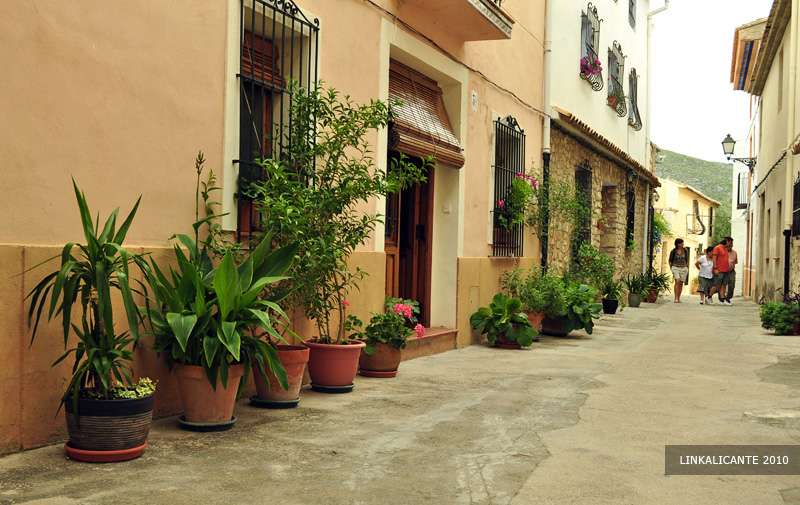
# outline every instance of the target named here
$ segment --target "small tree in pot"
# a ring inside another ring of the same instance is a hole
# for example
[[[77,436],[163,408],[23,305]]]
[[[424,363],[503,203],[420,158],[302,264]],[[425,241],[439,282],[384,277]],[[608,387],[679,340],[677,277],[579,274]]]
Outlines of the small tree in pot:
[[[139,341],[138,327],[140,322],[129,281],[129,263],[144,263],[142,258],[126,252],[122,245],[139,205],[140,198],[120,227],[116,230],[118,209],[114,210],[101,229],[99,218],[94,223],[85,198],[73,179],[73,187],[77,200],[86,244],[67,243],[63,248],[60,268],[45,277],[27,296],[31,301],[28,317],[29,324],[34,321],[31,339],[33,345],[43,311],[47,308],[47,320],[61,315],[65,352],[53,366],[72,356],[74,360],[71,378],[61,400],[65,408],[70,441],[66,448],[71,457],[88,461],[105,461],[131,459],[141,454],[149,432],[152,417],[154,385],[148,380],[132,385],[133,346]],[[130,331],[118,333],[113,321],[112,291],[120,292]],[[78,343],[68,350],[70,333],[77,335]],[[91,420],[81,421],[81,416],[92,415]],[[117,455],[102,454],[113,450]]]

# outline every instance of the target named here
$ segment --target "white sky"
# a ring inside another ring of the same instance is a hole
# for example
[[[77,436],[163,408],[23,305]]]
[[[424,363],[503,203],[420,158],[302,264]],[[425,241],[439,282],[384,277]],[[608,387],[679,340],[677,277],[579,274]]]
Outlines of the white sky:
[[[672,0],[667,10],[653,17],[654,28],[651,41],[651,108],[651,141],[662,148],[706,160],[725,162],[721,142],[729,132],[737,141],[745,137],[749,122],[749,94],[742,91],[734,91],[730,78],[734,28],[769,15],[773,0]],[[663,6],[663,0],[651,0],[651,11]]]

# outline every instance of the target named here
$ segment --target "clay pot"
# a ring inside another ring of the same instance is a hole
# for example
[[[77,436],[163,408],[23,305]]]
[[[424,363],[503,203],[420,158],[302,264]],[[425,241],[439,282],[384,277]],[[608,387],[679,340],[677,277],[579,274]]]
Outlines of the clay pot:
[[[502,333],[495,341],[494,344],[495,347],[503,349],[521,349],[521,345],[517,342],[508,340]]]
[[[227,388],[223,388],[221,380],[218,375],[216,391],[212,388],[202,366],[177,365],[173,372],[177,377],[184,409],[184,418],[186,422],[201,424],[230,423],[233,418],[233,412],[238,388],[244,369],[244,364],[229,365]]]
[[[351,387],[358,369],[358,365],[361,349],[367,345],[363,341],[349,340],[347,345],[331,344],[324,344],[307,341],[306,344],[310,350],[308,369],[311,380],[313,386],[331,387],[336,388]]]
[[[527,316],[529,321],[534,328],[538,332],[542,332],[542,321],[544,318],[544,313],[540,312],[539,313],[529,312],[524,312]],[[536,337],[533,341],[537,341]]]
[[[362,348],[360,352],[359,364],[360,374],[366,377],[377,377],[388,378],[396,376],[401,359],[401,351],[393,346],[378,341],[375,345],[375,353],[368,356]]]
[[[659,293],[657,289],[650,289],[648,292],[648,303],[655,303],[658,297],[658,293]]]
[[[262,376],[254,362],[252,372],[259,400],[271,402],[288,402],[298,400],[306,365],[308,363],[310,351],[306,346],[286,345],[277,345],[277,353],[280,361],[286,371],[289,385],[288,390],[283,390],[274,374],[265,366],[269,385]]]

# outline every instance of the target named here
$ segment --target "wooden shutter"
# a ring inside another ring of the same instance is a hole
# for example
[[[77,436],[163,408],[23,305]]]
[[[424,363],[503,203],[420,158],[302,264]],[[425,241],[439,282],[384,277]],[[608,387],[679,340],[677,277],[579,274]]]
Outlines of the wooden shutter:
[[[395,61],[390,62],[389,98],[402,100],[403,104],[393,108],[393,122],[389,140],[390,149],[396,150],[410,156],[426,157],[431,154],[440,162],[459,168],[463,166],[465,162],[459,142],[454,133],[444,103],[442,93],[436,82],[417,72]]]
[[[241,69],[241,74],[245,77],[266,84],[281,87],[285,87],[285,79],[279,74],[280,70],[277,65],[277,61],[280,57],[275,50],[271,41],[261,36],[255,35],[249,31],[244,31],[242,48]]]

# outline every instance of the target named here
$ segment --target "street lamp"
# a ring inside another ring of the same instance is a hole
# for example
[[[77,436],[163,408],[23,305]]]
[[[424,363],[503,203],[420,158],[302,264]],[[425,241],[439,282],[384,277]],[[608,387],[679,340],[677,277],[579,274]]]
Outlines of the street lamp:
[[[740,162],[748,166],[749,170],[752,172],[755,167],[757,163],[757,158],[732,158],[736,141],[728,134],[722,142],[723,151],[729,161]]]
[[[654,201],[658,201],[660,197],[659,192],[658,194],[657,190],[653,189],[652,197]]]

